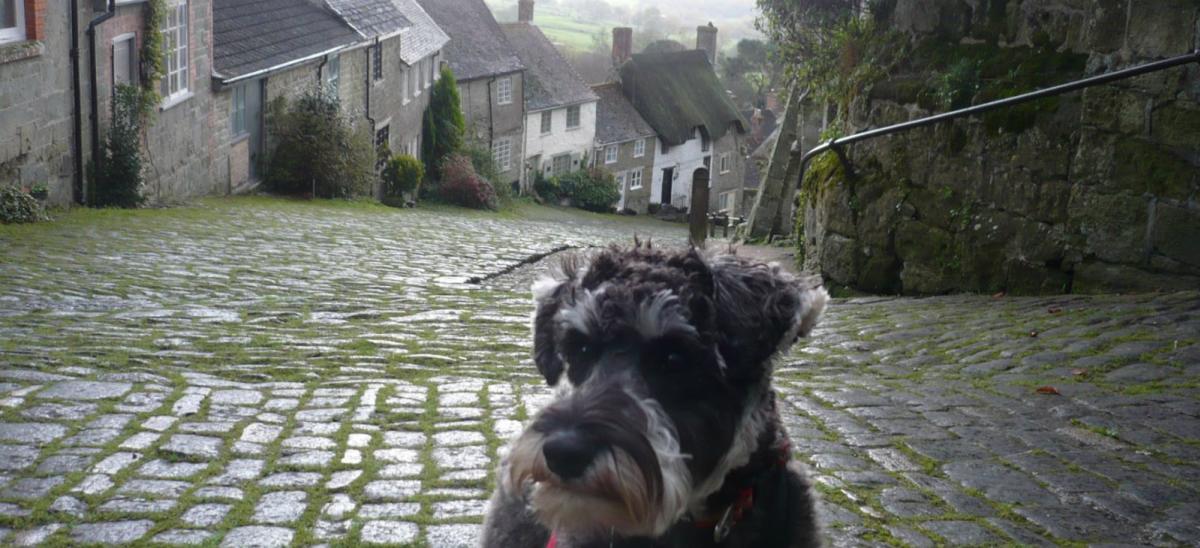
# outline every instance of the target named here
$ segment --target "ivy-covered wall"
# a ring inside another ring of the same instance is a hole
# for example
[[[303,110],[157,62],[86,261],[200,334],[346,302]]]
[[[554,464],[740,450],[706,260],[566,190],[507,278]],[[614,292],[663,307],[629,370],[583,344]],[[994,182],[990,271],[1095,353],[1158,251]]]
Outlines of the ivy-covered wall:
[[[802,184],[796,241],[806,269],[821,272],[829,284],[876,292],[923,294],[965,291],[1024,294],[1200,288],[1200,67],[1194,64],[951,123],[851,145],[849,173],[831,153],[816,159]],[[902,60],[847,99],[845,132],[881,126],[1200,49],[1200,5],[1192,0],[1133,2],[1110,0],[897,0],[879,3],[881,26],[895,33],[876,32],[877,46],[902,50]]]

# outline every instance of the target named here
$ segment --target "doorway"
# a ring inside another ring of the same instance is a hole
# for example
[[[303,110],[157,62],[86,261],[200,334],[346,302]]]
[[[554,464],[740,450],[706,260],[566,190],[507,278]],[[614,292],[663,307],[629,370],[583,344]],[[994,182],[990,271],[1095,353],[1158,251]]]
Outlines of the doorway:
[[[674,167],[673,167],[663,169],[662,184],[661,202],[663,205],[667,205],[671,204],[672,185],[674,176]]]

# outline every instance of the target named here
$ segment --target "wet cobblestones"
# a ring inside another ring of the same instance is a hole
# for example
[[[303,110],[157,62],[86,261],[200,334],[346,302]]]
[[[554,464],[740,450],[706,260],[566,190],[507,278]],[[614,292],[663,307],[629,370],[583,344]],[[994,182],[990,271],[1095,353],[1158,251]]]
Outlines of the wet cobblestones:
[[[482,286],[466,282],[562,245],[591,246],[642,235],[677,244],[685,235],[680,226],[536,209],[499,217],[448,210],[406,210],[253,199],[208,202],[197,208],[74,216],[56,224],[0,233],[0,544],[153,542],[173,545],[280,546],[345,542],[473,546],[501,445],[549,395],[529,362],[527,277],[544,265],[528,266]],[[777,380],[797,455],[811,468],[822,499],[821,516],[833,544],[1190,544],[1199,542],[1200,477],[1200,294],[1125,297],[865,299],[837,300],[813,338],[781,362]]]

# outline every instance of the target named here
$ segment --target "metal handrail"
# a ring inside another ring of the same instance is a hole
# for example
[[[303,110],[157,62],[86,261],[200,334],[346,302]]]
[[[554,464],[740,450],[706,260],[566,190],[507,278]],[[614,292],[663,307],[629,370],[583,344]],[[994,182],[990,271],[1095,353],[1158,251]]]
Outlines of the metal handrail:
[[[852,143],[989,111],[1046,97],[1059,95],[1080,89],[1086,88],[1190,63],[1200,63],[1200,49],[1192,53],[1153,62],[1051,87],[910,121],[865,131],[827,141],[802,154],[796,188],[801,187],[809,161],[817,155],[832,150],[838,154],[840,162],[846,160],[840,148]]]

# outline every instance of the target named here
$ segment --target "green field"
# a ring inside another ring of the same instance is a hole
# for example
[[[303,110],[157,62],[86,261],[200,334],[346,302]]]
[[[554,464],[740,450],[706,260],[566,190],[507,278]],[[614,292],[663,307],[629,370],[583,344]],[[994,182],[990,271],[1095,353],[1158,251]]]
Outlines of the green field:
[[[611,21],[585,22],[577,20],[574,16],[555,13],[550,9],[545,9],[535,14],[534,21],[552,42],[564,49],[586,51],[592,49],[595,35],[600,32],[609,33],[613,27],[620,26],[620,23]]]

